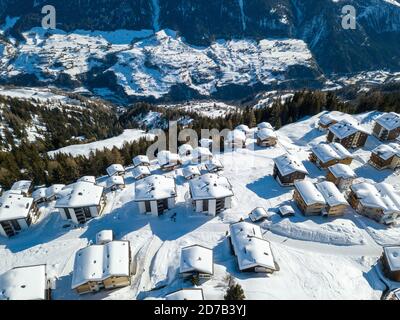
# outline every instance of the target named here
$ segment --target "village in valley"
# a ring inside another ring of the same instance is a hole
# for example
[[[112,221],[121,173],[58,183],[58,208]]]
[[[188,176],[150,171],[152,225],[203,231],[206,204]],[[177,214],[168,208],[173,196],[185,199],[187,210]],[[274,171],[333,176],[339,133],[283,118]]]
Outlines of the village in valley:
[[[154,160],[145,155],[135,155],[130,166],[109,163],[106,177],[83,176],[70,185],[59,184],[37,187],[30,181],[16,181],[9,190],[3,190],[0,201],[0,299],[12,300],[55,299],[118,299],[217,300],[226,298],[232,287],[239,290],[238,299],[376,299],[400,300],[400,115],[396,113],[371,112],[355,115],[332,111],[307,117],[276,130],[265,121],[252,128],[242,124],[226,135],[224,152],[214,153],[212,137],[200,139],[197,145],[180,144],[177,154],[163,149]]]

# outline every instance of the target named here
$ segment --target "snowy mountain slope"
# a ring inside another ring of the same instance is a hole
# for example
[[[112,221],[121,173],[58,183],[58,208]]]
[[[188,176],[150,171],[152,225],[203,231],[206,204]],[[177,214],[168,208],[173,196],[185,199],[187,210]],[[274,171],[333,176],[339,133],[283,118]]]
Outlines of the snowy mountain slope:
[[[191,285],[178,277],[179,255],[180,248],[191,244],[201,244],[214,249],[215,273],[211,280],[202,285],[206,299],[222,299],[226,288],[226,275],[231,273],[242,286],[248,299],[379,299],[385,288],[377,271],[376,263],[382,252],[382,246],[391,242],[400,235],[400,227],[387,228],[358,215],[351,209],[341,218],[304,217],[297,211],[294,217],[283,219],[275,213],[271,220],[262,224],[264,237],[269,240],[280,271],[266,277],[250,273],[246,274],[238,272],[235,257],[231,254],[226,235],[229,224],[247,216],[254,207],[260,206],[273,210],[292,199],[293,188],[282,188],[271,176],[273,169],[273,158],[286,152],[291,152],[304,161],[313,182],[320,179],[326,174],[307,160],[310,144],[324,140],[324,135],[316,127],[319,115],[286,126],[277,131],[280,142],[276,147],[264,149],[252,149],[253,141],[248,141],[248,149],[217,155],[225,165],[224,174],[232,184],[235,195],[232,208],[214,218],[193,212],[190,201],[186,201],[188,184],[181,175],[181,168],[165,175],[176,176],[178,193],[177,207],[160,217],[151,217],[140,214],[134,201],[134,181],[129,168],[125,177],[127,185],[125,190],[108,193],[106,210],[102,216],[93,220],[78,229],[61,220],[53,204],[40,208],[43,212],[42,220],[31,229],[11,239],[0,239],[0,254],[7,259],[0,259],[0,273],[18,265],[47,263],[50,274],[57,277],[57,287],[53,292],[54,299],[160,299],[170,292]],[[130,240],[133,254],[137,259],[138,271],[132,280],[132,285],[126,288],[83,296],[79,296],[70,289],[74,256],[75,252],[95,239],[96,233],[104,229],[113,229],[116,238]],[[366,148],[356,150],[356,160],[351,165],[364,179],[391,183],[400,191],[397,174],[378,171],[365,163],[377,141],[370,136]],[[375,112],[355,116],[357,120],[367,128],[379,113]],[[161,174],[155,162],[152,167],[153,172]],[[100,177],[97,182],[102,183],[106,177]],[[175,223],[170,217],[176,213]]]

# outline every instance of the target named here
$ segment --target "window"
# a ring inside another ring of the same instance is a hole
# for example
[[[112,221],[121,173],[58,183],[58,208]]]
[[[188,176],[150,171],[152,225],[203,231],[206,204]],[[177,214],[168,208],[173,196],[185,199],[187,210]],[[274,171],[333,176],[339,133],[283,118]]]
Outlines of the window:
[[[71,219],[71,216],[68,208],[64,208],[63,211],[64,209],[64,213],[67,219]]]
[[[147,212],[151,212],[151,205],[150,201],[145,201],[145,211]]]
[[[18,222],[19,221],[13,220],[10,221],[12,225],[14,230],[19,231],[21,230],[21,228]]]
[[[84,209],[83,207],[84,214],[86,218],[91,218],[92,216],[90,210],[90,208],[89,207],[85,207]]]

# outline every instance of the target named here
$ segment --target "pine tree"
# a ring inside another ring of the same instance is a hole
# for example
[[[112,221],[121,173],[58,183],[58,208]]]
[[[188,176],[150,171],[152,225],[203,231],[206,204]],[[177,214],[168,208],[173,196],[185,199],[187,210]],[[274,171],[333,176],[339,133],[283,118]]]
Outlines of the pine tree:
[[[233,276],[229,276],[228,279],[228,288],[224,297],[224,300],[232,300],[230,301],[237,300],[243,300],[246,298],[244,292],[244,291],[240,284],[237,284],[232,277]]]

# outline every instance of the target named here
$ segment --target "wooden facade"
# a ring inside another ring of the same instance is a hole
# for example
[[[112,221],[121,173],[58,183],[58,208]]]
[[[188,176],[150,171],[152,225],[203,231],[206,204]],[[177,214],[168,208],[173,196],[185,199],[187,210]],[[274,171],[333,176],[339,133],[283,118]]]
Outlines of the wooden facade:
[[[385,129],[382,125],[376,122],[375,123],[373,130],[373,135],[382,141],[392,141],[397,139],[400,135],[400,127],[390,130]]]
[[[321,203],[316,203],[311,205],[307,205],[300,193],[296,190],[294,192],[293,198],[298,206],[301,210],[304,215],[307,216],[319,215],[325,207],[325,204]]]
[[[328,131],[327,137],[327,141],[330,142],[337,142],[344,146],[344,147],[348,149],[361,147],[364,146],[367,140],[368,136],[368,134],[364,132],[360,131],[358,131],[342,139],[337,138],[331,131]]]
[[[288,186],[293,185],[295,181],[302,180],[306,177],[306,173],[297,171],[293,172],[292,173],[285,176],[282,176],[276,165],[274,167],[273,176],[280,184],[284,186]]]

